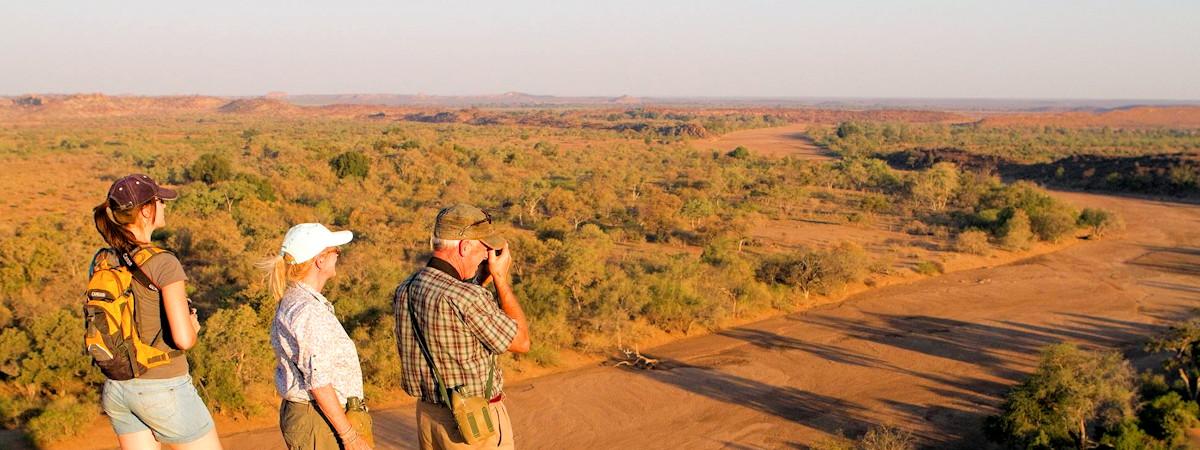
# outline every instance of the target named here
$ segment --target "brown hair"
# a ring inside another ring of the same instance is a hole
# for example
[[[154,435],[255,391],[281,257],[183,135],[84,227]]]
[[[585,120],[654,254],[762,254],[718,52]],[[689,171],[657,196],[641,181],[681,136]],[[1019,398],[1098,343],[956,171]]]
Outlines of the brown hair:
[[[103,239],[108,245],[120,251],[131,251],[140,244],[128,227],[136,222],[139,214],[145,206],[149,206],[152,210],[152,214],[157,215],[157,205],[154,198],[150,202],[124,209],[114,209],[109,200],[93,208],[93,216],[96,228]]]
[[[268,291],[276,301],[281,299],[289,282],[301,280],[314,267],[316,258],[325,253],[323,250],[322,253],[302,263],[296,263],[292,257],[284,252],[281,252],[275,256],[261,261],[255,265],[266,272]]]

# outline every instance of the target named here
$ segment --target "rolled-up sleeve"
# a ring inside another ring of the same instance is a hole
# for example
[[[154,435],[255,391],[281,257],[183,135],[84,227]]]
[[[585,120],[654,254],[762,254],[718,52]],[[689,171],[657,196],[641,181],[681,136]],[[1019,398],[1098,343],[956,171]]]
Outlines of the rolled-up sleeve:
[[[477,337],[487,350],[494,354],[500,354],[506,352],[516,335],[518,329],[516,321],[504,313],[494,301],[491,292],[481,288],[472,295],[466,295],[461,298],[460,304],[464,321],[473,334]]]

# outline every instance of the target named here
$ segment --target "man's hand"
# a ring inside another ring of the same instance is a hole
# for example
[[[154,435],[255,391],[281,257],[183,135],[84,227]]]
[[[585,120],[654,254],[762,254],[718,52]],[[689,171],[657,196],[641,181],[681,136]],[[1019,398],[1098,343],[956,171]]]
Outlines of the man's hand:
[[[510,277],[510,271],[512,263],[512,251],[507,244],[502,248],[488,251],[488,267],[495,285],[500,307],[502,311],[517,323],[517,332],[507,350],[516,353],[527,353],[531,345],[526,317],[515,296]]]
[[[507,244],[499,249],[489,250],[487,259],[489,271],[493,278],[497,284],[510,282],[509,274],[512,263],[512,253]]]

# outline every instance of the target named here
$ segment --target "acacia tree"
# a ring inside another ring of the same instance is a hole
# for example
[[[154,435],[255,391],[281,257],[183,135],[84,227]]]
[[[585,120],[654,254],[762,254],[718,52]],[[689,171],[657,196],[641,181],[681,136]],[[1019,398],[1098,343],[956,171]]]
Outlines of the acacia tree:
[[[1085,208],[1080,214],[1077,221],[1077,225],[1087,227],[1091,230],[1090,237],[1099,238],[1109,231],[1118,230],[1123,226],[1121,219],[1116,214],[1104,209],[1094,208]]]
[[[1173,326],[1163,335],[1148,343],[1147,350],[1154,352],[1171,352],[1171,357],[1164,362],[1164,368],[1169,374],[1176,375],[1185,386],[1186,391],[1190,399],[1197,400],[1200,395],[1200,343],[1200,319],[1193,319],[1180,325]]]
[[[587,204],[583,202],[575,192],[561,188],[555,187],[546,194],[544,201],[544,205],[549,215],[561,217],[570,222],[572,227],[572,231],[578,230],[580,225],[592,217]]]
[[[1079,349],[1074,344],[1064,343],[1045,348],[1037,370],[1007,395],[1000,414],[989,418],[987,428],[991,438],[1020,448],[1056,448],[1073,447],[1083,449],[1090,447],[1093,436],[1098,436],[1100,431],[1114,428],[1133,416],[1137,399],[1134,375],[1131,365],[1116,352],[1092,352]]]
[[[917,174],[910,185],[910,195],[920,205],[936,211],[944,211],[959,187],[959,172],[953,164],[944,162],[936,164],[929,169]]]

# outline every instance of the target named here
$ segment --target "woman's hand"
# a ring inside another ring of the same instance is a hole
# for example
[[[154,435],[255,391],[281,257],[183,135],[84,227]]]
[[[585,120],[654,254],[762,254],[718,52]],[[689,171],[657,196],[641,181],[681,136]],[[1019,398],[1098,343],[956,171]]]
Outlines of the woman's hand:
[[[370,449],[365,440],[360,437],[345,413],[345,405],[339,403],[336,393],[331,385],[327,385],[308,390],[311,396],[317,404],[317,406],[331,425],[334,433],[342,443],[345,449]]]
[[[198,334],[201,329],[201,326],[198,320],[197,312],[195,308],[192,307],[190,317],[192,326],[196,333]]]
[[[338,435],[339,440],[341,441],[344,449],[349,450],[373,450],[368,444],[365,439],[361,438],[353,427],[351,427],[347,432]]]

